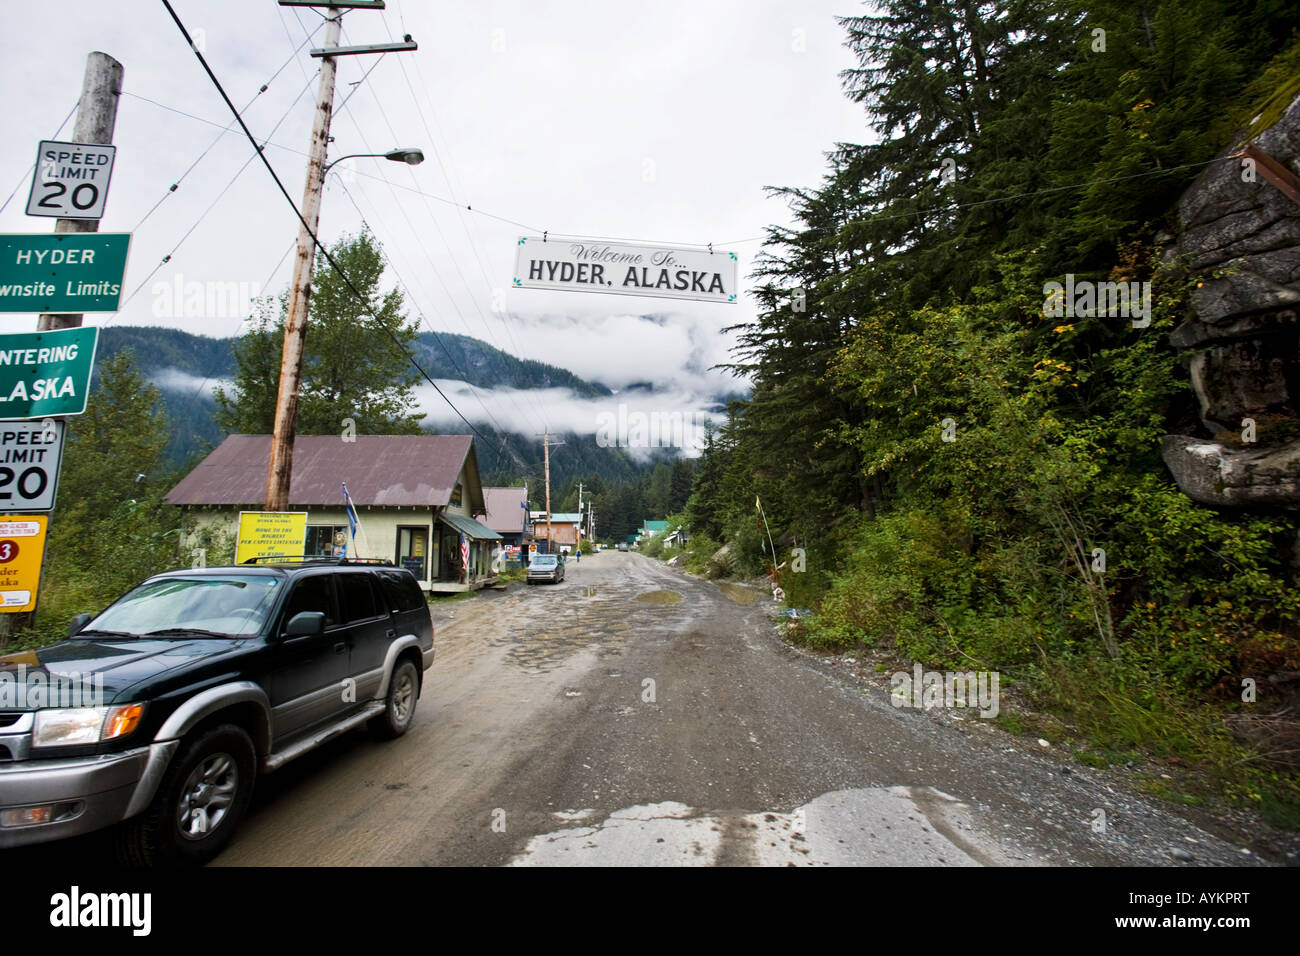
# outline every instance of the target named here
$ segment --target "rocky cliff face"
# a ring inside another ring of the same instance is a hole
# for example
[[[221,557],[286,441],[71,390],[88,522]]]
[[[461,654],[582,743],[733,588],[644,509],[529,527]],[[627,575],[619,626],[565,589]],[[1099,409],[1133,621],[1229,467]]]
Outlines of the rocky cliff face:
[[[1249,141],[1296,174],[1300,174],[1300,96],[1272,126],[1224,152],[1225,161],[1209,166],[1179,200],[1176,251],[1205,280],[1192,299],[1193,313],[1171,334],[1171,343],[1185,352],[1202,422],[1210,438],[1169,434],[1163,441],[1163,455],[1180,488],[1197,502],[1222,506],[1273,506],[1300,510],[1300,207],[1257,172],[1251,182],[1239,161],[1229,159]]]

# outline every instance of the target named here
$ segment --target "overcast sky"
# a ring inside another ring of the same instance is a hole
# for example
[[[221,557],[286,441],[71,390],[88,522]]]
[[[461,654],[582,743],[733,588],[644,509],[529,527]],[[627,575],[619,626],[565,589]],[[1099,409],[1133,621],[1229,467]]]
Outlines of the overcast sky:
[[[742,275],[749,271],[764,226],[791,221],[783,202],[763,196],[766,185],[810,186],[821,178],[827,148],[867,137],[865,116],[841,92],[838,72],[853,63],[834,17],[861,12],[850,0],[554,3],[389,1],[386,12],[354,10],[343,18],[344,44],[376,43],[413,35],[418,52],[341,58],[329,158],[402,146],[422,147],[428,159],[416,168],[375,159],[345,160],[328,177],[319,232],[327,242],[368,222],[391,262],[388,280],[409,292],[409,310],[429,327],[474,336],[521,357],[540,359],[615,387],[650,378],[678,399],[730,390],[736,383],[706,369],[729,356],[722,327],[754,315],[752,299],[729,305],[509,288],[518,236],[539,233],[700,244],[737,251]],[[118,153],[102,231],[133,232],[121,313],[87,318],[88,324],[168,325],[215,337],[239,334],[242,315],[234,308],[179,308],[173,291],[193,282],[240,283],[250,292],[278,292],[288,283],[297,220],[241,133],[220,133],[232,118],[160,1],[61,0],[58,4],[6,4],[1,35],[6,137],[0,160],[0,202],[17,190],[0,216],[0,232],[49,232],[53,223],[23,214],[37,143],[42,138],[71,139],[72,121],[54,136],[78,98],[86,53],[100,49],[124,63],[125,76],[115,138]],[[310,9],[281,8],[272,0],[175,0],[174,6],[237,107],[255,101],[243,115],[296,202],[300,203],[319,63],[306,52],[323,41],[323,19]],[[0,317],[2,331],[29,331],[35,316]],[[528,418],[549,417],[536,403]]]

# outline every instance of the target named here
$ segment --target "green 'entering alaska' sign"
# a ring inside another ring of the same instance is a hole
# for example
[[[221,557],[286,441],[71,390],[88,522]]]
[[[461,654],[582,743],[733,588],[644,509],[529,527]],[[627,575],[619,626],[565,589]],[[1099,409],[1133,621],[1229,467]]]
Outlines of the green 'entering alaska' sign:
[[[51,416],[80,414],[85,411],[98,333],[97,327],[78,327],[61,330],[0,335],[0,419],[42,418]]]
[[[117,312],[119,306],[131,235],[127,233],[56,233],[52,234],[0,234],[0,312],[61,313]]]

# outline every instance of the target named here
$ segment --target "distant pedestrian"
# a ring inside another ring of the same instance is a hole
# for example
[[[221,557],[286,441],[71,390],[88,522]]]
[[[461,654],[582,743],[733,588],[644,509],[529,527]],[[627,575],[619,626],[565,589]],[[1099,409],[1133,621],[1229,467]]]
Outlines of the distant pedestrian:
[[[581,552],[580,547],[575,550],[575,562],[580,564]]]

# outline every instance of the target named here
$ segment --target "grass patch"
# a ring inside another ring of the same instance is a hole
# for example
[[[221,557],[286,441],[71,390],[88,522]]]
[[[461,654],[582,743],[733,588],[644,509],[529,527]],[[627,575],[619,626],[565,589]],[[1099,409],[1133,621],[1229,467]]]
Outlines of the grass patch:
[[[1138,791],[1152,797],[1181,805],[1196,807],[1202,806],[1207,802],[1204,797],[1184,792],[1176,788],[1171,781],[1160,778],[1143,778],[1137,784]]]
[[[430,593],[429,598],[429,604],[433,605],[447,603],[452,603],[470,600],[475,597],[475,591],[465,591],[448,594]]]
[[[1190,692],[1156,676],[1121,664],[1093,661],[1075,661],[1053,666],[1038,687],[1045,706],[1062,715],[1089,742],[1089,751],[1075,756],[1086,762],[1104,758],[1104,754],[1132,753],[1183,766],[1201,775],[1203,782],[1235,806],[1251,806],[1266,815],[1272,825],[1288,829],[1300,829],[1300,800],[1295,796],[1300,785],[1299,775],[1270,768],[1259,753],[1233,739],[1224,726],[1222,708],[1193,699]],[[1143,780],[1137,787],[1143,793],[1188,806],[1201,806],[1206,798],[1186,793],[1162,778]]]
[[[1100,770],[1107,769],[1110,765],[1111,761],[1101,754],[1087,751],[1079,751],[1074,754],[1074,758],[1079,762],[1087,766]]]
[[[1259,804],[1259,812],[1271,826],[1286,830],[1300,830],[1300,797],[1293,791],[1288,792],[1271,789],[1263,791]]]

